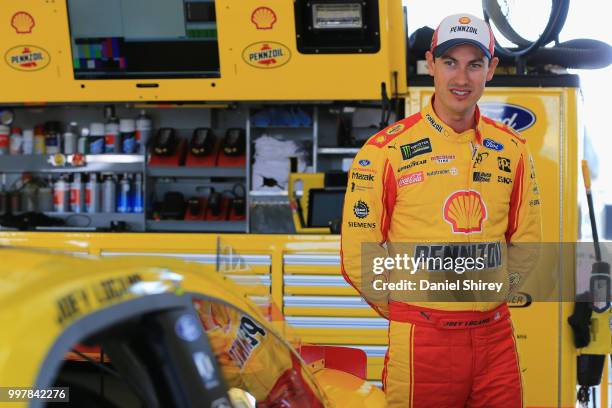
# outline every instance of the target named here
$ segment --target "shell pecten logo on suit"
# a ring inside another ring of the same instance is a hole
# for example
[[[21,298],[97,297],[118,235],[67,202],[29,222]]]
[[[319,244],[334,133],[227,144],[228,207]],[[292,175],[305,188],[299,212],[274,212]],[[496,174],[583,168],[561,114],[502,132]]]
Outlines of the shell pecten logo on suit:
[[[472,190],[463,190],[452,193],[446,200],[443,209],[444,220],[451,225],[453,233],[461,233],[468,234],[481,232],[483,223],[487,216],[487,210],[484,202],[479,192]]]

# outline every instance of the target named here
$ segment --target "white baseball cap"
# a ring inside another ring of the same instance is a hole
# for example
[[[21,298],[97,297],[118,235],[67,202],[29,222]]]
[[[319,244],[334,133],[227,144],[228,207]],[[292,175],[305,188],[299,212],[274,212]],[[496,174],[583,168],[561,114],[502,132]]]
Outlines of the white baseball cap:
[[[495,42],[493,33],[489,25],[482,19],[470,14],[456,14],[444,18],[435,31],[433,36],[430,50],[435,57],[439,57],[451,48],[461,44],[471,44],[476,46],[481,49],[487,58],[491,59],[494,53]]]

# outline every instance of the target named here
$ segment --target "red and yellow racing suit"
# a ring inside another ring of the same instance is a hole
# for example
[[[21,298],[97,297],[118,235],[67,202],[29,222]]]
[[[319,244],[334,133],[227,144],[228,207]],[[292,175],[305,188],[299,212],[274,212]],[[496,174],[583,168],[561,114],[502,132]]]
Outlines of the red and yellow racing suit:
[[[354,160],[350,171],[343,213],[341,253],[343,275],[380,314],[390,320],[389,345],[383,376],[389,406],[501,406],[508,407],[521,406],[522,395],[517,355],[505,297],[458,296],[462,301],[454,301],[446,293],[431,300],[427,290],[414,290],[408,295],[400,290],[378,290],[381,282],[399,282],[395,268],[383,274],[373,274],[372,259],[407,253],[411,256],[443,255],[448,248],[475,254],[481,249],[486,254],[488,277],[503,283],[506,295],[511,289],[507,261],[509,244],[541,241],[540,202],[533,163],[524,139],[510,128],[475,112],[475,128],[459,134],[441,121],[430,104],[421,111],[382,130],[368,140]],[[445,277],[429,269],[412,276]],[[480,275],[476,272],[462,276],[476,279]]]

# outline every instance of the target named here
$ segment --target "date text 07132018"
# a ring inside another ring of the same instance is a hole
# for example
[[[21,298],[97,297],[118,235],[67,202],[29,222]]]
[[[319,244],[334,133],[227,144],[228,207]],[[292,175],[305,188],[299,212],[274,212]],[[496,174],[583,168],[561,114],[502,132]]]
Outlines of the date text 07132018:
[[[69,387],[63,387],[36,388],[32,387],[16,387],[0,387],[0,402],[26,401],[37,400],[42,400],[50,402],[69,402]]]

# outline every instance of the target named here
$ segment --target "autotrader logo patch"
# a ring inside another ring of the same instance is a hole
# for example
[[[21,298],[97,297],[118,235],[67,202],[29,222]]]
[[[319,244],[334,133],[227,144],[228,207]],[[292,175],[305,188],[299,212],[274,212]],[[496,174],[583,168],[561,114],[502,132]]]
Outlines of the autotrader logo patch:
[[[422,154],[433,152],[432,151],[431,143],[429,138],[425,138],[415,142],[407,144],[400,146],[400,149],[402,154],[403,160],[407,160]]]
[[[353,208],[353,211],[356,217],[362,219],[366,218],[369,214],[369,208],[367,204],[363,201],[362,200],[358,200],[355,204]]]

